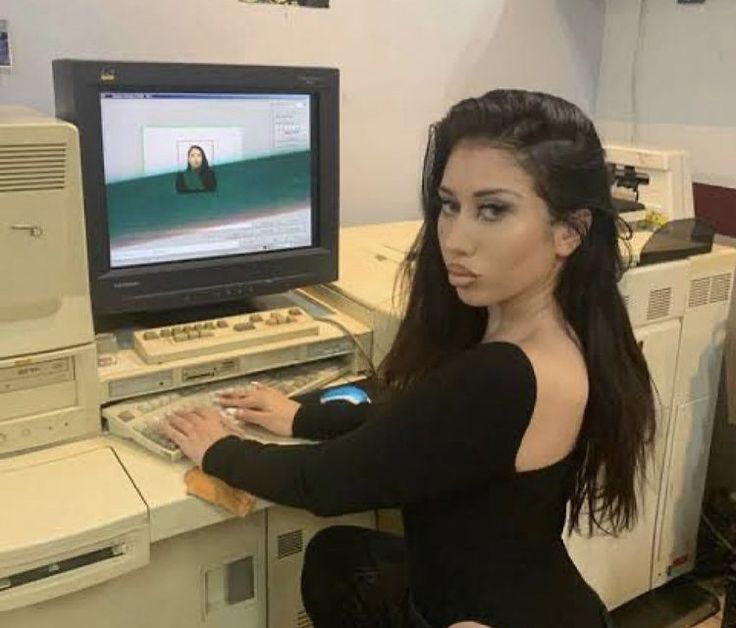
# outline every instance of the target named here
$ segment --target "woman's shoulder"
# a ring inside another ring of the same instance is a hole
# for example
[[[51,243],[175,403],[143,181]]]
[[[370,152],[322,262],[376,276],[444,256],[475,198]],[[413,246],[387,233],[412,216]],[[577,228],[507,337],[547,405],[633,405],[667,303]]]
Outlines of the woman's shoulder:
[[[536,385],[536,375],[533,363],[523,346],[512,342],[496,340],[480,343],[457,355],[446,364],[440,375],[450,382],[462,383],[462,387],[488,390],[499,389],[518,394],[523,391],[535,397]]]
[[[551,334],[530,339],[521,345],[535,373],[536,399],[529,426],[518,453],[516,464],[518,470],[525,471],[541,468],[559,461],[569,454],[578,438],[582,423],[589,393],[587,369],[582,351],[575,340],[568,336]]]
[[[464,356],[472,360],[480,360],[493,361],[499,359],[510,359],[522,361],[528,361],[528,357],[522,344],[505,340],[491,340],[489,341],[484,341],[474,345],[465,352]]]
[[[538,334],[520,343],[519,349],[523,351],[541,383],[551,384],[554,389],[564,382],[571,384],[577,381],[580,386],[584,383],[587,393],[587,369],[583,351],[575,339],[566,334]],[[569,385],[560,389],[560,394],[570,389]]]
[[[532,360],[524,343],[519,343],[503,340],[493,340],[479,343],[466,352],[465,359],[469,362],[486,365],[490,368],[498,367],[523,371],[534,372]]]
[[[517,342],[502,340],[495,340],[482,342],[455,356],[448,366],[457,369],[480,368],[505,371],[525,375],[531,375],[536,379],[542,375],[551,375],[555,378],[565,374],[575,378],[586,376],[585,361],[581,351],[572,339],[567,340],[547,337],[533,337]]]

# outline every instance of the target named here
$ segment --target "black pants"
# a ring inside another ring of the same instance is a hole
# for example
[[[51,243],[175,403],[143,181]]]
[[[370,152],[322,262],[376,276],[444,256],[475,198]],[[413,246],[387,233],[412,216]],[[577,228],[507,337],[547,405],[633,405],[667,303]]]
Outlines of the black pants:
[[[411,602],[405,542],[401,537],[368,529],[349,526],[336,526],[321,530],[311,541],[306,550],[301,582],[303,602],[315,628],[433,628],[416,610]],[[601,608],[602,625],[613,628],[608,612]]]
[[[305,608],[316,628],[432,628],[414,609],[410,599],[406,549],[402,537],[363,528],[348,526],[334,526],[320,531],[313,537],[306,550],[301,582],[302,596]]]

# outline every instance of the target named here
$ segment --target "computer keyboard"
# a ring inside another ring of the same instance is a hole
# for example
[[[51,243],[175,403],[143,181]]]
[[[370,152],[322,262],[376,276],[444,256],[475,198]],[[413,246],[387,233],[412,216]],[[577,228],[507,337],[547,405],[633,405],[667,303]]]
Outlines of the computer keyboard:
[[[257,346],[295,338],[318,335],[319,331],[319,324],[300,307],[290,307],[277,309],[165,327],[153,328],[134,332],[134,349],[147,364],[157,364],[230,350]]]
[[[257,382],[281,391],[288,396],[295,396],[320,388],[351,371],[349,363],[343,356],[290,366],[251,374],[245,377],[221,381],[139,398],[109,405],[103,408],[102,413],[107,420],[110,432],[134,441],[150,451],[172,461],[182,459],[182,453],[178,446],[159,432],[158,425],[161,419],[169,413],[206,406],[217,408],[228,425],[236,434],[263,442],[276,442],[283,443],[294,442],[293,439],[279,437],[256,426],[245,426],[234,419],[232,410],[222,408],[216,401],[217,396],[225,390],[240,387],[246,387]]]

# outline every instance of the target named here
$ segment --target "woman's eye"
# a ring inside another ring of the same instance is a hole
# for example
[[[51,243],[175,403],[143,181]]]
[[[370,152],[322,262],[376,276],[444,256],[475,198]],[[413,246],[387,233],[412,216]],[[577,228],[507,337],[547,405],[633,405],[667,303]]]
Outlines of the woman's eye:
[[[456,202],[445,199],[441,199],[441,206],[440,210],[442,214],[449,215],[453,215],[455,214],[460,210]]]
[[[503,206],[497,205],[492,205],[483,205],[478,208],[478,214],[481,220],[489,221],[493,221],[498,219],[505,209]]]

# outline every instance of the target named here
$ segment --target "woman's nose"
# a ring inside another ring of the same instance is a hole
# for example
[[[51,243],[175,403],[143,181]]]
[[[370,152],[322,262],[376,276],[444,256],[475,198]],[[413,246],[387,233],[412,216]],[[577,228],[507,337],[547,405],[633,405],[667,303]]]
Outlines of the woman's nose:
[[[473,221],[463,216],[461,211],[455,218],[445,223],[442,236],[444,248],[449,252],[455,253],[459,255],[467,255],[473,252],[475,248],[475,235],[474,233],[477,228],[477,224]]]

